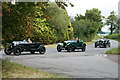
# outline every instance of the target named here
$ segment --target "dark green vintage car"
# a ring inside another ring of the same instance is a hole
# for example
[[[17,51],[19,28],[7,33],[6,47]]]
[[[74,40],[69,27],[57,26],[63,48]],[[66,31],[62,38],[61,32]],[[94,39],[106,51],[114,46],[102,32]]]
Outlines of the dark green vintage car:
[[[63,50],[67,50],[69,52],[75,51],[75,49],[80,49],[84,52],[86,49],[86,44],[81,40],[78,41],[74,40],[67,40],[69,41],[65,41],[62,43],[57,43],[57,51],[60,52]]]

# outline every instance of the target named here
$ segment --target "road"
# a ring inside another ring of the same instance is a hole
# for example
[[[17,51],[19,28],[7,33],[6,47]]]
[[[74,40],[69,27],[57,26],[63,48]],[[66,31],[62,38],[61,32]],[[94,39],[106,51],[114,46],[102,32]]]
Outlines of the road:
[[[15,62],[23,65],[33,67],[41,70],[46,71],[53,73],[57,75],[62,75],[73,78],[117,78],[118,76],[118,63],[110,60],[108,59],[106,54],[104,53],[108,50],[113,48],[118,47],[118,42],[113,40],[111,40],[111,44],[112,43],[110,48],[94,48],[94,44],[90,45],[87,46],[87,50],[84,52],[79,51],[81,50],[77,50],[74,52],[66,52],[68,51],[57,52],[56,48],[47,48],[47,52],[43,55],[39,54],[40,53],[30,54],[29,52],[25,53],[23,53],[19,56],[14,56],[13,54],[9,55],[11,56],[5,55],[3,51],[0,52],[2,54],[2,58],[10,58],[8,59],[12,62]],[[115,59],[117,59],[118,56],[117,55]]]

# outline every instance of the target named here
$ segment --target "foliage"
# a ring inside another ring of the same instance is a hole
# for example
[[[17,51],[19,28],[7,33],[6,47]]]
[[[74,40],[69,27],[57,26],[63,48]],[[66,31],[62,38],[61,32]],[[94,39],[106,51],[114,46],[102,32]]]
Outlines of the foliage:
[[[80,37],[78,38],[82,39],[86,41],[90,41],[94,38],[98,31],[101,31],[101,29],[103,26],[102,20],[103,16],[101,15],[101,11],[97,10],[99,9],[94,8],[91,10],[86,10],[85,16],[81,15],[82,14],[78,15],[78,13],[75,17],[75,21],[72,21],[72,25],[74,30],[74,36],[76,37]]]
[[[48,14],[50,17],[48,21],[48,23],[49,23],[51,28],[56,30],[57,40],[58,42],[61,41],[59,42],[70,39],[73,37],[73,29],[71,25],[70,19],[66,11],[67,10],[61,9],[54,3],[51,3],[50,6],[47,6],[47,10]]]
[[[25,2],[26,3],[22,2],[16,3],[15,5],[11,5],[11,3],[7,2],[3,2],[2,5],[2,10],[3,16],[2,14],[3,19],[2,22],[3,26],[2,31],[3,36],[2,38],[4,46],[7,42],[15,40],[21,40],[25,39],[29,37],[31,38],[34,43],[34,41],[39,42],[43,42],[47,44],[52,43],[54,43],[58,41],[61,41],[72,38],[73,36],[72,37],[73,31],[73,27],[72,29],[71,25],[67,12],[63,9],[61,9],[55,4],[53,5],[52,4],[50,9],[49,11],[47,6],[50,5],[46,2],[36,2],[38,3],[32,2],[31,3]],[[47,13],[51,13],[52,10],[55,11],[56,10],[55,14],[50,15],[50,14]],[[52,7],[54,7],[54,5],[55,5],[55,8],[52,9]],[[59,12],[59,16],[58,14],[57,12]],[[55,21],[55,22],[53,21],[54,19]],[[70,28],[67,27],[70,26]]]
[[[3,38],[4,42],[3,40],[3,44],[5,44],[10,41],[15,40],[22,40],[31,35],[32,35],[32,31],[34,30],[32,26],[33,24],[32,18],[35,18],[34,14],[36,13],[33,11],[35,8],[36,4],[34,3],[21,3],[23,2],[19,3],[16,3],[16,5],[11,5],[11,3],[8,3],[4,2],[3,4],[2,2],[2,7],[3,7],[2,11],[3,15],[2,18],[3,16],[2,22],[3,26],[2,30]]]
[[[120,42],[120,35],[118,34],[114,34],[110,35],[104,36],[106,38],[115,40]]]
[[[85,16],[87,20],[99,22],[103,21],[102,20],[101,10],[100,12],[98,9],[94,8],[91,10],[86,10]]]
[[[101,11],[97,10],[99,9],[94,8],[90,10],[86,10],[85,16],[81,15],[82,14],[78,15],[78,13],[75,17],[75,20],[90,20],[92,22],[96,22],[101,23],[99,26],[99,31],[101,31],[101,30],[104,25],[105,24],[101,21],[104,19],[104,16],[101,15]]]
[[[106,25],[110,25],[110,28],[109,28],[111,32],[110,34],[114,34],[113,33],[114,30],[119,28],[118,25],[117,20],[118,22],[118,19],[116,14],[113,10],[111,13],[110,11],[110,15],[107,17],[106,24]]]
[[[77,21],[73,21],[72,23],[74,31],[74,37],[77,37],[85,41],[90,41],[94,38],[97,33],[99,26],[98,28],[99,23],[95,22],[91,22],[88,20],[81,20]]]

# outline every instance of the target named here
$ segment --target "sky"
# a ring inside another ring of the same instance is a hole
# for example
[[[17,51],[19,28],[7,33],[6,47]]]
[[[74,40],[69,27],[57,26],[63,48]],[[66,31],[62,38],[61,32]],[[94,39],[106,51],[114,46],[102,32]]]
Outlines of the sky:
[[[115,11],[118,16],[118,4],[119,0],[69,0],[73,5],[74,3],[74,7],[71,7],[70,5],[66,8],[69,15],[70,16],[74,17],[75,16],[77,15],[75,14],[80,14],[84,15],[86,11],[86,9],[90,9],[95,8],[99,9],[101,11],[101,15],[105,16],[107,18],[110,14],[111,11]],[[110,28],[108,27],[110,26],[104,26],[102,29],[102,31],[107,32],[111,32],[107,30]]]

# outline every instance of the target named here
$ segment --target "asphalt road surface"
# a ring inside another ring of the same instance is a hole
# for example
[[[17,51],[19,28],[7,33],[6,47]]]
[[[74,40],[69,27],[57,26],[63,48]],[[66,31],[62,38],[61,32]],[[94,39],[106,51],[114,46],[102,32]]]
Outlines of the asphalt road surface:
[[[15,56],[12,54],[8,56],[9,55],[5,55],[5,54],[2,50],[0,53],[2,54],[2,58],[8,58],[11,62],[15,62],[23,65],[33,67],[41,70],[46,71],[53,73],[57,75],[62,75],[73,78],[118,78],[118,63],[110,60],[106,57],[109,57],[104,53],[108,50],[113,48],[118,47],[118,42],[113,40],[111,40],[111,44],[112,43],[110,48],[96,48],[95,49],[94,44],[90,45],[87,46],[87,50],[85,52],[81,52],[81,50],[77,50],[74,52],[66,52],[68,51],[57,52],[56,47],[54,48],[47,48],[47,52],[46,53],[42,55],[38,53],[32,54],[31,54],[28,52],[23,53],[19,56]],[[118,56],[117,55],[115,59],[117,59]]]

